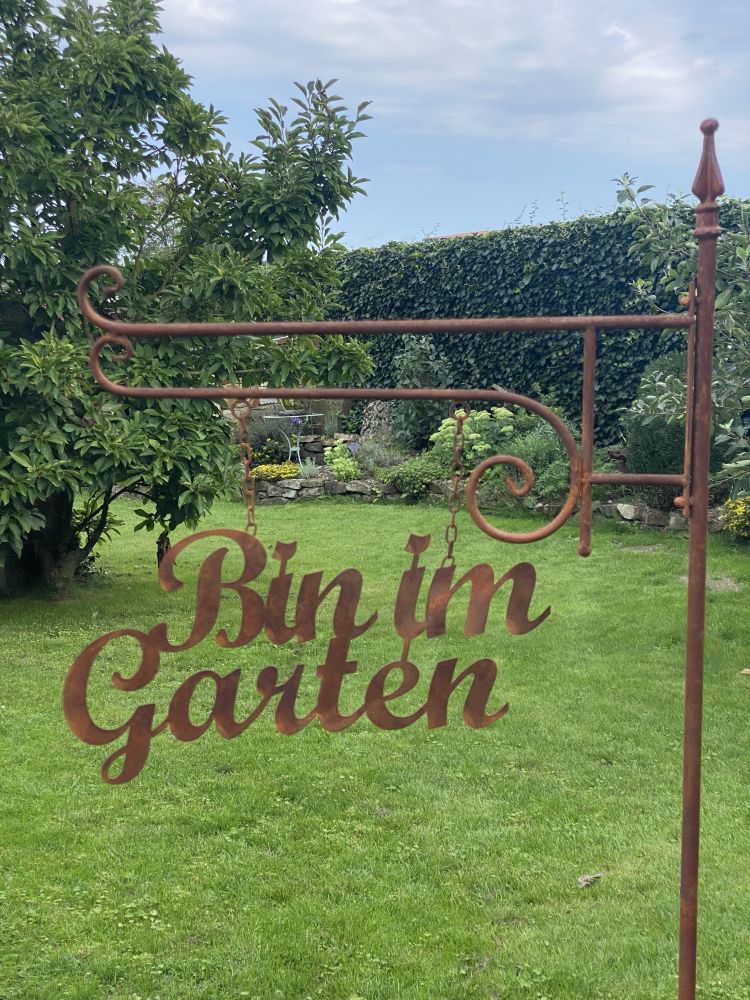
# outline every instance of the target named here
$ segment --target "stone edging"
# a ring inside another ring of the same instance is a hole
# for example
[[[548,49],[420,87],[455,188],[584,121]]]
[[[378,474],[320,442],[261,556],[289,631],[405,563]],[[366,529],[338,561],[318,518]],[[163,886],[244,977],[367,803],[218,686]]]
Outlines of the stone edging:
[[[322,477],[283,479],[274,483],[262,480],[256,481],[256,502],[260,505],[275,505],[318,498],[324,496],[349,496],[361,502],[373,502],[377,501],[402,502],[403,496],[391,485],[373,480],[356,480],[346,483]],[[668,513],[645,505],[614,501],[606,502],[593,501],[592,511],[604,517],[631,523],[643,523],[647,526],[685,532],[688,528],[688,520],[677,510]],[[445,499],[450,491],[450,480],[436,480],[431,483],[427,497],[434,500]],[[721,508],[714,508],[709,513],[709,531],[721,531]],[[556,514],[560,506],[539,503],[534,509],[539,513]]]
[[[648,526],[677,531],[687,531],[690,524],[680,511],[674,510],[668,513],[658,509],[648,507],[647,505],[613,501],[605,502],[593,501],[591,511],[605,517],[631,523],[642,523]],[[722,530],[722,512],[720,506],[709,510],[709,531],[718,532]],[[556,513],[558,508],[552,505],[537,504],[535,510],[549,514]]]
[[[392,486],[374,481],[356,480],[346,483],[320,477],[283,479],[273,483],[262,480],[256,480],[256,503],[269,505],[287,503],[292,501],[313,499],[326,495],[347,495],[366,502],[372,502],[377,499],[400,500],[401,497]]]

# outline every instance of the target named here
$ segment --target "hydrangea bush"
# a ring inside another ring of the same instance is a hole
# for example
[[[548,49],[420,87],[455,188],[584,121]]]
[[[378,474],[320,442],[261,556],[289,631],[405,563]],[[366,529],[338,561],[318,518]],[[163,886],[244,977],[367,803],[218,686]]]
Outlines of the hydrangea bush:
[[[501,452],[503,443],[516,433],[516,416],[506,407],[496,406],[488,410],[480,410],[470,411],[463,424],[464,438],[464,464],[467,469],[471,469],[489,456]],[[433,446],[430,452],[431,459],[447,472],[453,460],[454,438],[458,416],[465,416],[464,409],[457,409],[454,416],[444,418],[437,431],[429,437]]]

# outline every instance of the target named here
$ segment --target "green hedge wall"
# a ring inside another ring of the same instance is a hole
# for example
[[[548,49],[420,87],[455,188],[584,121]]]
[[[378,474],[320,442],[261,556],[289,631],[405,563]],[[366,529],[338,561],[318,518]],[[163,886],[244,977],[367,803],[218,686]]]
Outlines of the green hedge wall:
[[[353,250],[342,255],[340,266],[343,283],[337,315],[352,319],[558,315],[632,312],[636,307],[630,283],[643,274],[629,252],[634,227],[626,221],[624,211],[609,215],[448,239],[432,239],[414,244],[391,243],[378,248]],[[436,346],[446,355],[452,385],[486,387],[497,383],[508,390],[545,397],[557,403],[576,427],[580,410],[582,345],[579,333],[481,334],[436,337]],[[597,379],[597,437],[602,444],[619,438],[618,411],[636,396],[643,367],[656,357],[682,344],[682,333],[654,331],[600,332]],[[370,385],[394,386],[393,362],[400,349],[401,335],[372,338],[376,367]],[[664,301],[663,308],[676,309],[675,302]]]

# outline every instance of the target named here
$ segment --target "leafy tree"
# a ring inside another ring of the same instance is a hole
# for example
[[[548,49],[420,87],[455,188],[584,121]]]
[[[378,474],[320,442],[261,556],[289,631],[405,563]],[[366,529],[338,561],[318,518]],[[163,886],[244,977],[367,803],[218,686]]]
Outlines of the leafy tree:
[[[99,9],[71,0],[54,9],[44,0],[0,0],[0,563],[6,567],[0,590],[28,580],[62,588],[114,526],[112,501],[125,490],[143,497],[141,526],[169,531],[182,523],[194,524],[228,483],[235,482],[229,424],[211,403],[125,401],[98,390],[86,366],[92,335],[78,311],[74,290],[83,271],[96,263],[118,262],[128,279],[116,302],[119,318],[152,320],[317,319],[325,316],[336,290],[335,257],[341,236],[331,230],[340,212],[363,187],[348,165],[367,101],[352,116],[327,84],[317,80],[299,86],[292,111],[275,101],[255,112],[263,133],[254,140],[254,155],[235,155],[222,141],[223,116],[189,96],[190,79],[173,55],[156,44],[158,6],[151,0],[113,0]],[[125,377],[132,384],[351,384],[361,381],[371,366],[364,345],[329,337],[278,343],[268,338],[138,343]]]
[[[717,247],[716,343],[713,388],[714,419],[720,430],[715,439],[717,444],[724,446],[727,460],[715,478],[728,483],[734,493],[750,490],[750,442],[746,421],[750,413],[750,201],[733,201],[724,204],[729,211]],[[626,174],[618,180],[618,201],[630,208],[630,219],[636,223],[636,237],[630,251],[645,264],[652,278],[641,278],[634,282],[635,291],[649,308],[656,309],[665,291],[675,301],[686,292],[697,266],[697,242],[693,234],[694,216],[686,196],[672,196],[665,205],[654,204],[645,194],[651,185],[637,186],[637,179]],[[685,375],[670,370],[672,366],[666,361],[661,367],[653,366],[642,384],[640,396],[631,409],[631,415],[646,423],[655,420],[685,423]]]

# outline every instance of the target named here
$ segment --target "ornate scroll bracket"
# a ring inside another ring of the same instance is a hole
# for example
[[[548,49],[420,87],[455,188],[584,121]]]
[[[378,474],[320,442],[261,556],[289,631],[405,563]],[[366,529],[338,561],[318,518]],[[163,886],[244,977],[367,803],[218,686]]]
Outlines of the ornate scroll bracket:
[[[590,554],[591,506],[591,485],[597,483],[640,485],[675,485],[685,488],[685,473],[668,476],[595,473],[592,469],[594,430],[594,389],[597,329],[691,328],[693,312],[652,316],[502,317],[432,320],[236,323],[183,323],[167,324],[127,323],[100,315],[89,299],[91,283],[104,276],[113,282],[102,293],[107,297],[115,296],[126,284],[120,270],[108,264],[90,269],[82,278],[78,288],[78,302],[87,321],[104,332],[91,346],[89,361],[93,374],[101,386],[116,395],[136,398],[231,399],[259,399],[266,396],[281,399],[443,400],[454,403],[486,402],[520,407],[541,417],[551,426],[564,445],[570,468],[569,489],[560,511],[550,522],[530,532],[512,532],[493,526],[479,511],[477,493],[482,474],[498,464],[515,469],[521,475],[521,486],[508,477],[507,486],[517,496],[526,496],[534,483],[533,469],[515,456],[498,455],[488,458],[473,471],[466,486],[466,502],[470,515],[480,529],[497,540],[514,543],[536,542],[556,532],[572,515],[581,500],[580,555]],[[206,386],[202,387],[174,386],[130,386],[112,381],[102,369],[102,349],[107,346],[114,348],[112,359],[122,365],[134,355],[133,338],[150,337],[284,336],[350,334],[376,335],[414,332],[462,334],[467,333],[499,333],[519,330],[531,333],[542,330],[584,331],[584,380],[582,432],[580,449],[565,422],[545,405],[529,397],[499,389],[459,389],[339,388],[321,387],[286,388]]]

